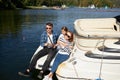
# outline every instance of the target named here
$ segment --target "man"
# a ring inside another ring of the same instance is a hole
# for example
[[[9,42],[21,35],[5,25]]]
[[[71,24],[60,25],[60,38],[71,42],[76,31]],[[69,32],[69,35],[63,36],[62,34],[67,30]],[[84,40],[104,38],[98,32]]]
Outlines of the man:
[[[32,59],[30,63],[28,68],[27,68],[25,72],[21,73],[23,72],[18,72],[19,75],[29,77],[30,76],[30,72],[32,72],[33,71],[35,66],[38,59],[48,54],[47,58],[44,63],[42,67],[42,69],[39,75],[37,76],[40,78],[42,78],[42,73],[44,73],[49,67],[50,63],[54,57],[57,52],[56,48],[53,46],[57,43],[58,35],[54,32],[53,31],[53,24],[49,22],[47,23],[46,24],[46,31],[44,31],[41,35],[40,46],[41,46],[44,48],[38,52]]]

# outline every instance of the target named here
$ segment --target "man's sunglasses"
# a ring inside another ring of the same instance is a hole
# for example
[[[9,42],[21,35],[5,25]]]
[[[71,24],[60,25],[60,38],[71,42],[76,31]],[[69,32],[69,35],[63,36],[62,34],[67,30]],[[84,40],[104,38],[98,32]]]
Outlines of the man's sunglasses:
[[[51,28],[45,28],[48,29],[53,29]]]

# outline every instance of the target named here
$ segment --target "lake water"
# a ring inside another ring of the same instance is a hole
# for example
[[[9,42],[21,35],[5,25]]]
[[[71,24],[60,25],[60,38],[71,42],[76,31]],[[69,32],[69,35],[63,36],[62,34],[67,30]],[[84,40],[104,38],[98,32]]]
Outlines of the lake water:
[[[67,8],[69,9],[59,10],[41,10],[37,9],[33,10],[34,9],[16,10],[1,10],[0,13],[0,69],[1,67],[0,74],[0,80],[36,80],[38,79],[31,78],[27,78],[19,76],[17,75],[18,71],[24,71],[28,65],[31,58],[33,54],[39,45],[40,40],[40,36],[43,31],[44,31],[45,23],[50,21],[51,22],[54,24],[54,30],[59,33],[62,26],[67,26],[70,30],[74,32],[74,22],[76,19],[89,18],[108,18],[120,15],[120,8],[112,9],[100,9],[76,8]]]

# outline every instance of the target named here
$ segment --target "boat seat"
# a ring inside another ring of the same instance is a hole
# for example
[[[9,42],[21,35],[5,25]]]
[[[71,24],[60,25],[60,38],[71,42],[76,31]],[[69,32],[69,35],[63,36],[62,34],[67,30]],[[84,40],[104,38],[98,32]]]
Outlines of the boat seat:
[[[120,46],[113,43],[109,44],[111,43],[108,44],[107,42],[112,40],[110,39],[115,39],[111,41],[113,41],[113,42],[117,41],[120,37],[120,28],[118,24],[116,23],[116,19],[114,18],[98,18],[96,19],[79,19],[74,22],[74,26],[76,33],[77,31],[76,36],[75,43],[78,43],[76,44],[80,49],[85,50],[94,50],[94,49],[99,47],[103,45],[104,40],[105,38],[105,46],[111,46],[111,45],[116,48],[120,48],[118,47]]]
[[[74,27],[76,31],[78,34],[79,35],[84,37],[99,38],[120,38],[119,34],[120,36],[120,28],[118,24],[116,24],[116,19],[114,18],[100,18],[98,19],[79,19],[74,22]]]

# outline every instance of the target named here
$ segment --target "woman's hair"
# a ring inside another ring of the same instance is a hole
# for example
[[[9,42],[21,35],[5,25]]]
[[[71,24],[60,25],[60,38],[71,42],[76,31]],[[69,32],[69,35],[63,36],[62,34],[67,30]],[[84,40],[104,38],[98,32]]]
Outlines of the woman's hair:
[[[73,40],[73,33],[70,31],[66,31],[69,32],[71,35],[69,39],[70,42],[74,41]]]
[[[66,31],[67,33],[68,29],[66,26],[65,26],[64,26],[60,29]]]

